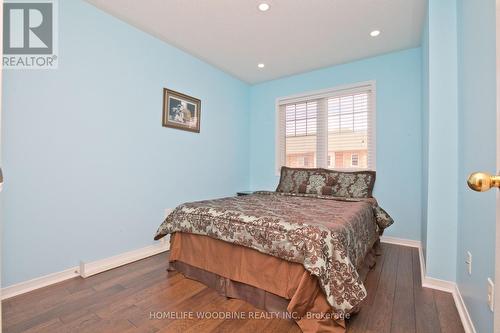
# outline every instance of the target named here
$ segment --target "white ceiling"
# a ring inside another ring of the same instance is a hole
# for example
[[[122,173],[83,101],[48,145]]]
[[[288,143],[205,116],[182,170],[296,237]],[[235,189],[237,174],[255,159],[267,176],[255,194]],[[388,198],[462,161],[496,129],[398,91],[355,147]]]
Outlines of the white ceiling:
[[[420,42],[426,4],[424,0],[217,0],[86,0],[99,8],[241,79],[249,83],[255,83],[390,52],[418,46]],[[272,6],[268,12],[260,12],[257,8],[258,4],[265,1]],[[380,36],[373,38],[369,34],[374,29],[381,30]],[[266,64],[264,69],[256,68],[259,62]]]

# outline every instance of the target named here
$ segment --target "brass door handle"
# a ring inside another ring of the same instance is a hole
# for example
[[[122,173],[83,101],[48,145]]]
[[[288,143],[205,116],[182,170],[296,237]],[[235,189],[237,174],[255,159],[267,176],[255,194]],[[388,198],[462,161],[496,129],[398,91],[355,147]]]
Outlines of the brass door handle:
[[[487,173],[481,172],[476,172],[469,175],[467,182],[469,187],[474,191],[483,192],[495,187],[500,188],[500,176],[496,175],[492,175]]]

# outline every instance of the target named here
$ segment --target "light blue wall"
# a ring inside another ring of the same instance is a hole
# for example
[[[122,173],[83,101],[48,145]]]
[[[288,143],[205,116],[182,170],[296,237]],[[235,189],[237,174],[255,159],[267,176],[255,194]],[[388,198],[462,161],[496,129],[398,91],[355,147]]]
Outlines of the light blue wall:
[[[81,1],[59,1],[60,13],[60,61],[58,70],[5,71],[4,75],[3,106],[3,166],[6,179],[4,185],[2,282],[4,286],[75,266],[79,260],[95,260],[149,245],[164,213],[164,208],[173,207],[182,202],[231,195],[236,191],[248,188],[248,122],[249,86],[195,58],[172,47],[112,17]],[[201,134],[196,134],[161,127],[162,87],[168,87],[202,99]]]
[[[457,31],[456,0],[429,1],[428,16],[429,89],[428,144],[428,180],[427,209],[426,266],[428,275],[435,278],[456,281],[456,262],[458,191],[457,181],[458,145],[457,64]]]
[[[264,189],[273,190],[277,187],[278,178],[275,174],[275,102],[276,98],[299,93],[369,80],[376,80],[377,98],[377,179],[375,189],[375,195],[381,204],[395,219],[396,223],[388,229],[386,235],[416,240],[420,240],[421,224],[421,117],[421,52],[419,48],[389,54],[293,76],[256,85],[251,87],[250,150],[250,189]]]
[[[421,48],[422,54],[422,135],[422,210],[421,233],[421,244],[424,257],[425,259],[427,252],[427,227],[428,205],[428,190],[429,144],[429,30],[428,25],[429,19],[427,10],[426,14],[422,34]]]
[[[494,173],[496,169],[496,155],[498,151],[496,144],[496,116],[495,33],[495,0],[482,0],[476,1],[460,0],[458,9],[459,45],[459,136],[458,140],[460,148],[458,178],[459,207],[458,224],[457,281],[459,288],[476,328],[477,332],[493,332],[493,313],[487,308],[487,277],[494,279],[495,259],[495,191],[480,193],[469,190],[466,184],[467,175],[475,171],[485,171]],[[468,275],[464,262],[467,250],[473,254],[472,275]]]
[[[470,1],[460,0],[429,0],[428,19],[422,40],[423,60],[423,160],[428,159],[428,168],[423,177],[423,196],[427,187],[428,206],[423,202],[423,213],[422,238],[427,240],[427,274],[432,277],[456,281],[475,326],[478,332],[493,332],[493,315],[487,307],[487,277],[494,278],[495,226],[495,192],[478,193],[471,191],[465,183],[469,173],[481,170],[492,172],[496,171],[496,108],[495,53],[495,0]],[[472,275],[467,274],[464,262],[468,250],[473,256]]]

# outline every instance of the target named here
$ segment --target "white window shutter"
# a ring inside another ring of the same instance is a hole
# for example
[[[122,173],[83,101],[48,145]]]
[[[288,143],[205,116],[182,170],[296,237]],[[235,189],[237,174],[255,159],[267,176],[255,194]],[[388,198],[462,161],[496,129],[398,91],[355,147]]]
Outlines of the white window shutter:
[[[322,99],[318,101],[318,113],[317,136],[317,167],[323,168],[327,168],[328,146],[328,120],[327,99]]]
[[[279,105],[276,120],[276,167],[275,165],[276,170],[276,174],[279,175],[281,170],[282,166],[286,165],[285,156],[286,149],[285,142],[286,121],[285,120],[285,105]]]
[[[376,94],[375,87],[372,87],[369,93],[368,106],[369,109],[368,114],[368,127],[367,132],[368,140],[368,169],[375,170],[376,168],[376,113],[375,115],[376,109]]]
[[[374,83],[365,83],[346,88],[347,87],[285,99],[278,101],[277,111],[276,164],[277,171],[284,165],[291,167],[313,168],[318,167],[334,169],[375,169],[375,88]]]

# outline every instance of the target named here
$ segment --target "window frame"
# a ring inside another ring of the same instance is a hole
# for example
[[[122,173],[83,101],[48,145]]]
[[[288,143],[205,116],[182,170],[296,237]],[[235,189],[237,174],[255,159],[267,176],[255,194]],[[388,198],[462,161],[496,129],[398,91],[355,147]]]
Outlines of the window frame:
[[[309,101],[316,99],[322,99],[333,98],[349,94],[355,94],[370,91],[371,95],[369,101],[368,123],[370,128],[368,141],[368,151],[370,153],[370,164],[367,169],[354,167],[348,168],[330,168],[333,170],[351,171],[360,170],[376,170],[376,157],[377,153],[376,144],[376,100],[377,96],[376,89],[376,80],[369,80],[350,84],[342,85],[320,90],[306,92],[298,94],[276,98],[275,103],[275,171],[276,175],[280,175],[281,166],[286,165],[286,151],[281,149],[283,144],[282,142],[286,137],[286,121],[284,129],[280,128],[282,124],[280,114],[280,107],[284,105]],[[328,153],[326,151],[325,164],[327,163]]]

